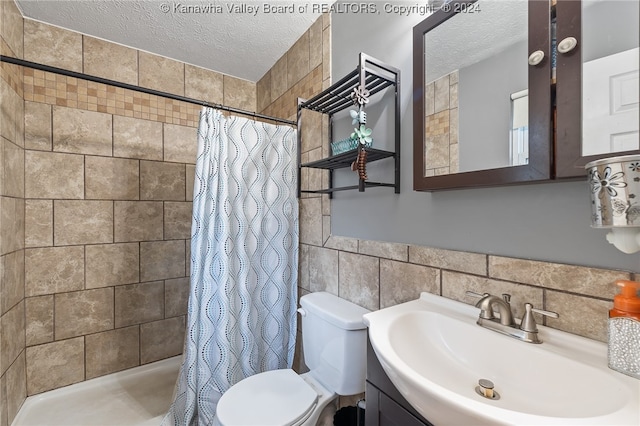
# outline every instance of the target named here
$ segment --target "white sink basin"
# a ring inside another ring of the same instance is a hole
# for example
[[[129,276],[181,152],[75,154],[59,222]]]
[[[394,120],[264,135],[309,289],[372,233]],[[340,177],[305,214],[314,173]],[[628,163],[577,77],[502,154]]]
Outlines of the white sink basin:
[[[640,381],[608,369],[605,344],[539,325],[542,344],[530,344],[476,325],[478,308],[424,292],[419,299],[365,315],[371,343],[385,371],[399,391],[416,410],[435,425],[501,424],[640,425]],[[491,400],[478,395],[475,390],[479,379],[487,379],[493,382],[501,399]]]

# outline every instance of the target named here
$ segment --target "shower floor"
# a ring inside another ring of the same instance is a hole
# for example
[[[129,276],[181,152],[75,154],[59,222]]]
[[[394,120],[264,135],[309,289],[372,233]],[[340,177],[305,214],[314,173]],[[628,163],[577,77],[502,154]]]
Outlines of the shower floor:
[[[158,425],[170,406],[182,356],[178,356],[164,360],[57,389],[40,394],[28,397],[13,422],[12,426],[136,426]]]

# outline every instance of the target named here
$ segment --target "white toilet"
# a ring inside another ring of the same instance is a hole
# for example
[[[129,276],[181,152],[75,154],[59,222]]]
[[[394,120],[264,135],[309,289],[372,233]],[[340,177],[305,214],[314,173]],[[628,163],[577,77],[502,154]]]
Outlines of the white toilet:
[[[339,395],[352,395],[364,392],[366,369],[366,328],[361,318],[368,310],[329,293],[318,292],[306,295],[300,298],[302,322],[303,350],[305,363],[311,371],[300,376],[291,369],[274,370],[254,375],[239,382],[224,393],[217,405],[217,421],[224,426],[315,426],[324,407]]]

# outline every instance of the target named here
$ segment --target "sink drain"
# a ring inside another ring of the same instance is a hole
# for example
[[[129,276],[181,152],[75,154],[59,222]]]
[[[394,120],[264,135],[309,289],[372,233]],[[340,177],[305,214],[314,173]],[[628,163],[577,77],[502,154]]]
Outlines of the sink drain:
[[[493,400],[497,400],[501,398],[498,392],[494,390],[494,384],[490,380],[484,379],[480,379],[475,389],[476,393],[485,398]]]

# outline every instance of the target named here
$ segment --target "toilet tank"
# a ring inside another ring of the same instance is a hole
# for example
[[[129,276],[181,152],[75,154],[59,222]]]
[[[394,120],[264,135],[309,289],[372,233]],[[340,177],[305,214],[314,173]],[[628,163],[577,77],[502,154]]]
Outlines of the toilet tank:
[[[366,372],[366,347],[367,331],[361,317],[370,311],[341,298],[326,292],[316,292],[304,296],[300,299],[302,319],[303,353],[305,363],[310,370],[310,374],[329,390],[339,395],[351,395],[364,392]]]

